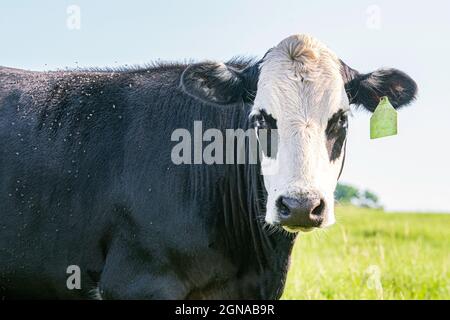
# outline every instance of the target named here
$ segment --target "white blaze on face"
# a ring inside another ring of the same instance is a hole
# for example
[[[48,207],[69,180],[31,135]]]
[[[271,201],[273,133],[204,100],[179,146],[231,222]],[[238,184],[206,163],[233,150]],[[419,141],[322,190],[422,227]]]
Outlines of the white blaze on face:
[[[325,133],[329,119],[340,110],[348,110],[349,104],[340,72],[340,63],[337,57],[326,47],[315,39],[305,35],[295,35],[286,39],[267,53],[261,67],[257,93],[252,113],[259,113],[262,109],[276,120],[279,138],[278,151],[275,159],[264,157],[262,161],[262,168],[265,184],[268,194],[266,219],[267,223],[276,223],[280,217],[275,203],[280,196],[298,197],[298,195],[313,193],[318,194],[325,203],[323,227],[334,223],[334,192],[341,167],[344,151],[332,162],[326,144],[327,138]]]

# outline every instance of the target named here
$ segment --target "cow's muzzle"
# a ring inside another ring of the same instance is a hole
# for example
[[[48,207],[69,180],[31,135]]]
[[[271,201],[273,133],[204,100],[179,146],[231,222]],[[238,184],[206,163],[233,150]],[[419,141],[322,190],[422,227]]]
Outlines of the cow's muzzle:
[[[308,231],[320,227],[324,220],[325,208],[326,204],[322,197],[317,194],[308,193],[307,195],[291,196],[281,196],[276,200],[276,205],[278,212],[278,218],[280,225],[289,231]]]

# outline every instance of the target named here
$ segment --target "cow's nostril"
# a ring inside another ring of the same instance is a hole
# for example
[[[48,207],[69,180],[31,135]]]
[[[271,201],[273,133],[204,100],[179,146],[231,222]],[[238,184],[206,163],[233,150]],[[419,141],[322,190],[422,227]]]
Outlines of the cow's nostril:
[[[319,205],[314,208],[311,213],[313,215],[318,216],[322,216],[324,212],[325,204],[324,200],[322,199],[321,198]]]
[[[280,215],[284,216],[282,217],[287,217],[291,214],[290,209],[287,204],[284,203],[284,199],[282,196],[278,198],[276,202],[276,205],[279,211]]]
[[[296,197],[280,196],[275,203],[278,211],[279,223],[283,226],[294,228],[311,228],[320,226],[324,219],[326,205],[325,200],[321,199],[321,197],[314,194],[307,194],[309,195]]]

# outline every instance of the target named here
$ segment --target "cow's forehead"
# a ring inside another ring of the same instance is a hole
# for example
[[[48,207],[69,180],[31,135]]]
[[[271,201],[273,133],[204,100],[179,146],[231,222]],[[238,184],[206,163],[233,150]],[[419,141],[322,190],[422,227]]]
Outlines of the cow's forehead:
[[[291,36],[281,41],[277,46],[273,48],[265,55],[262,67],[263,72],[275,69],[282,73],[294,73],[295,76],[302,77],[306,80],[312,81],[317,80],[336,79],[343,80],[340,71],[341,65],[337,56],[326,46],[318,40],[308,35],[300,34]]]
[[[303,120],[326,117],[329,112],[335,111],[342,106],[346,99],[344,84],[340,70],[341,64],[336,55],[323,44],[314,38],[307,35],[295,35],[285,39],[267,53],[262,63],[257,95],[255,101],[255,108],[264,108],[276,118],[280,118],[284,114],[289,114],[290,119],[301,112]]]

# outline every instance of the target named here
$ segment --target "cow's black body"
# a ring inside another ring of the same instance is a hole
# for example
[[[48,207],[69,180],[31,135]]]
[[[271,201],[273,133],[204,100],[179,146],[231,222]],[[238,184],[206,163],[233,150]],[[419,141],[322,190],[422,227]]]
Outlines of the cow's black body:
[[[223,107],[205,104],[185,94],[178,85],[185,65],[168,65],[117,72],[108,71],[36,73],[0,67],[0,295],[7,298],[89,298],[98,286],[103,298],[279,298],[287,271],[287,264],[294,237],[285,233],[265,230],[262,223],[264,186],[257,165],[174,165],[171,160],[171,134],[177,127],[192,130],[194,120],[203,120],[203,128],[248,128],[249,105],[239,104]],[[68,290],[66,285],[68,265],[78,265],[82,272],[81,290]]]

